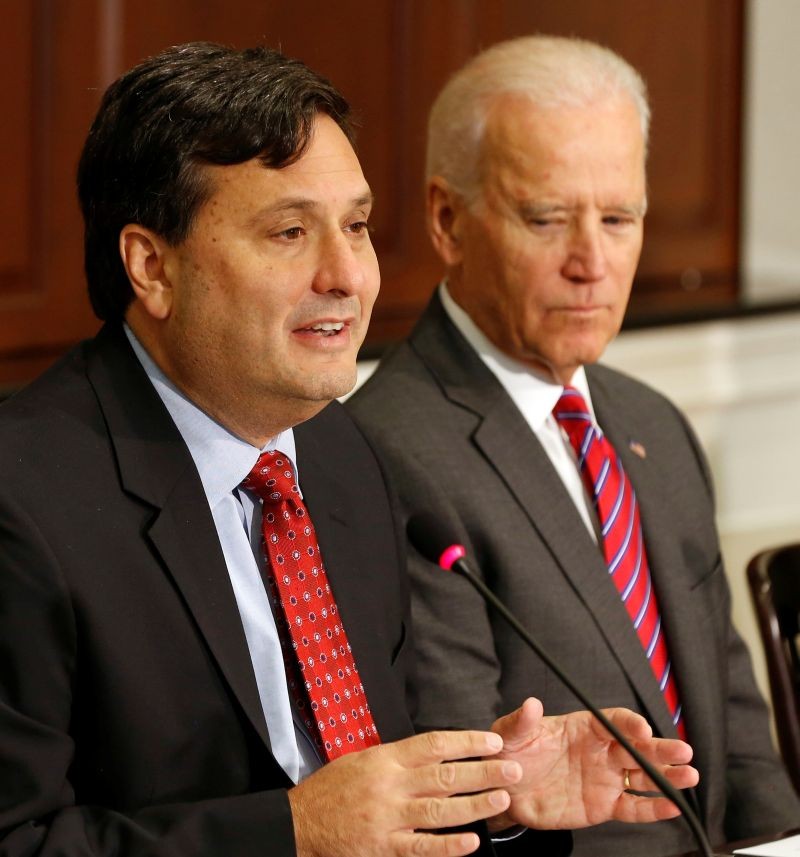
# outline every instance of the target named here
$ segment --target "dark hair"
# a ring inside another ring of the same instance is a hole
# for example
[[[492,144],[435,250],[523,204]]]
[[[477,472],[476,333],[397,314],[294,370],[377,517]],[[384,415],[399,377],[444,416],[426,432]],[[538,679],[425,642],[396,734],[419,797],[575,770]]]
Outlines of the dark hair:
[[[202,164],[233,165],[257,157],[268,167],[279,168],[297,161],[307,146],[315,117],[319,112],[329,115],[353,142],[348,104],[329,82],[298,61],[264,47],[238,50],[211,43],[195,43],[170,48],[132,68],[107,89],[86,141],[78,168],[78,192],[85,224],[85,267],[91,303],[98,318],[120,322],[134,295],[117,249],[120,231],[128,223],[140,223],[174,245],[186,239],[197,211],[212,191],[201,169]]]

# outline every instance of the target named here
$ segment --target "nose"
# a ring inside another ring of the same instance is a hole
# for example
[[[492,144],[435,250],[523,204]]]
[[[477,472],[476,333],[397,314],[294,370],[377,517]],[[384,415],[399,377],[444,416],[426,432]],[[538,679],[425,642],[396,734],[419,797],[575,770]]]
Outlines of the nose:
[[[603,238],[599,226],[585,223],[579,223],[575,227],[570,237],[567,249],[567,255],[562,274],[568,279],[577,283],[595,282],[603,278],[607,271],[607,261]]]
[[[333,230],[321,243],[320,251],[314,283],[314,290],[320,293],[334,293],[340,296],[350,296],[362,290],[368,282],[368,273],[375,258],[371,245],[366,248],[361,245],[355,247],[346,234],[339,230]]]

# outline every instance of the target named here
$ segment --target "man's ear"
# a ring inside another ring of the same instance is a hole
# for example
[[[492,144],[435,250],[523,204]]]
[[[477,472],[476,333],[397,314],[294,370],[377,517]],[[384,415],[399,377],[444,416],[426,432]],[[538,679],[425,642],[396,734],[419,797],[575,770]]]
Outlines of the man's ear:
[[[433,176],[427,184],[426,204],[428,231],[434,248],[448,268],[456,266],[462,261],[463,253],[461,230],[462,216],[465,211],[465,205],[462,197],[454,192],[446,180],[439,176]]]
[[[167,254],[170,249],[166,241],[154,232],[138,224],[128,224],[120,231],[119,246],[122,261],[133,289],[136,299],[147,314],[156,319],[162,320],[168,317],[172,308],[173,294],[172,285],[167,274],[165,263]]]

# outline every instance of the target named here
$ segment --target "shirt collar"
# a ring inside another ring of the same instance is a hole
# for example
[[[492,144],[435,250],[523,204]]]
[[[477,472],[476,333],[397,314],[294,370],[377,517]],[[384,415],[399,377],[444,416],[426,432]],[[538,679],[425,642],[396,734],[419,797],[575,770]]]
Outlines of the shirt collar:
[[[446,280],[439,285],[439,295],[444,309],[451,321],[495,376],[524,415],[534,431],[538,431],[549,417],[565,386],[553,381],[526,364],[509,356],[496,347],[470,317],[454,300],[448,290]],[[593,419],[596,422],[584,368],[580,366],[569,383],[583,395]]]
[[[158,394],[169,412],[189,450],[195,463],[211,509],[221,500],[239,486],[249,473],[262,451],[280,449],[291,461],[299,484],[296,460],[296,447],[292,429],[287,429],[268,441],[262,449],[258,449],[235,435],[208,415],[183,394],[165,375],[138,340],[128,325],[123,325],[126,335],[137,357]]]

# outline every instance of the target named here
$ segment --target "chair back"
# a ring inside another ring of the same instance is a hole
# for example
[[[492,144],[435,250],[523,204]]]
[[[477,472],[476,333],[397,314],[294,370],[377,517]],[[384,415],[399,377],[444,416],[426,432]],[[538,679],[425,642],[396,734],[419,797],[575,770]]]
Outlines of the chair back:
[[[762,551],[754,556],[748,564],[747,573],[750,591],[766,656],[773,709],[781,754],[796,791],[800,794],[800,543]]]

